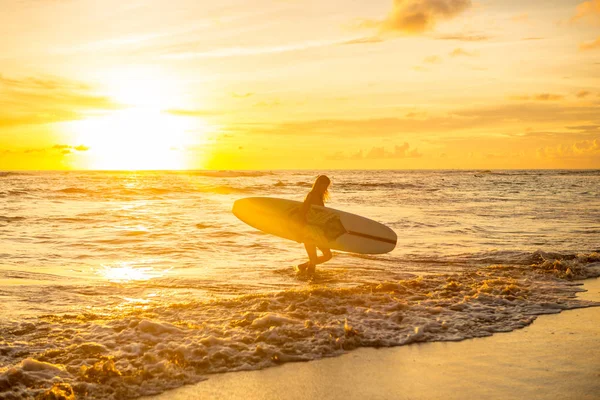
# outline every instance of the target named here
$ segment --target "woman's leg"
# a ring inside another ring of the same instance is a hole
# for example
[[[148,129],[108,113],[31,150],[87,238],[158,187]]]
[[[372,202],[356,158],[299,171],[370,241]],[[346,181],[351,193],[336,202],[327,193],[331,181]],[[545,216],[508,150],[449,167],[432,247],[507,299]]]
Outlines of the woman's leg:
[[[323,254],[322,256],[317,257],[317,261],[316,264],[321,264],[326,262],[332,258],[332,254],[330,249],[324,248],[319,248]]]
[[[312,265],[313,266],[317,264],[318,260],[317,253],[317,249],[315,245],[305,243],[304,246],[308,255],[309,259],[309,262],[301,265],[306,266]]]

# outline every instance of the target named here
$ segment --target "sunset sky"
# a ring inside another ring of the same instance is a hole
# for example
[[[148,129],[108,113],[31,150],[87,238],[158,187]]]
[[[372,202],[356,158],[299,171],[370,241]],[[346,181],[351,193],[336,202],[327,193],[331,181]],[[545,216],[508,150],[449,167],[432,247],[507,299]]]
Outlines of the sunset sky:
[[[600,0],[583,1],[559,0],[396,0],[334,1],[268,0],[244,1],[0,0],[0,169],[151,169],[210,168],[218,169],[433,168],[600,168]]]

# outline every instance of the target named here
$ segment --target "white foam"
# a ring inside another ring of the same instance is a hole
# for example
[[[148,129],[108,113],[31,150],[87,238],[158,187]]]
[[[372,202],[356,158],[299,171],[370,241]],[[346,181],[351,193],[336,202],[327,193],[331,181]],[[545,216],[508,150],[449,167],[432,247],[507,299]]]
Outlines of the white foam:
[[[5,367],[0,373],[0,397],[34,397],[59,382],[69,385],[75,394],[100,399],[121,399],[156,393],[188,383],[197,382],[210,373],[263,368],[285,362],[315,359],[338,354],[357,347],[395,346],[424,341],[453,341],[489,335],[521,328],[531,323],[536,315],[559,312],[564,309],[593,305],[574,297],[580,289],[565,275],[568,269],[576,276],[593,276],[581,260],[591,258],[587,256],[557,263],[542,259],[538,264],[507,269],[497,265],[455,275],[430,275],[415,279],[362,285],[354,288],[312,287],[224,299],[167,303],[164,298],[149,297],[147,302],[132,302],[90,310],[80,316],[70,314],[45,316],[42,320],[15,322],[0,329],[0,361]]]

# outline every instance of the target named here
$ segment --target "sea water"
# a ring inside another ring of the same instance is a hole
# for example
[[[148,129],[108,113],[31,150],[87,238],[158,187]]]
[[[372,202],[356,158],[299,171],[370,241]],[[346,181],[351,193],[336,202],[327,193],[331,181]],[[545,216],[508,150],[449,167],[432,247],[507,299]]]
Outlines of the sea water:
[[[102,399],[134,398],[202,380],[212,373],[257,369],[292,361],[304,361],[337,355],[358,347],[398,346],[416,342],[462,340],[525,327],[539,315],[594,304],[577,299],[578,279],[600,275],[600,171],[510,171],[242,171],[130,172],[0,172],[0,398],[49,397],[50,393]],[[312,276],[297,275],[292,267],[307,260],[302,244],[264,234],[236,219],[231,212],[233,201],[246,196],[270,196],[302,201],[319,172],[332,179],[330,207],[362,215],[390,226],[399,235],[396,250],[377,256],[337,253]]]

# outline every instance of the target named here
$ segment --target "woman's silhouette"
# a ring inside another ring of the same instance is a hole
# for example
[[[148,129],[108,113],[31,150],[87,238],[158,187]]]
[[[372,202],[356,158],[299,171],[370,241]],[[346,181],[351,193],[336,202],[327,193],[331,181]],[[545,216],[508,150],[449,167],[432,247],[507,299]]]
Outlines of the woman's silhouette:
[[[332,181],[326,175],[319,175],[315,181],[311,190],[306,197],[300,211],[300,216],[305,223],[307,222],[307,218],[311,205],[315,205],[324,206],[324,204],[329,198],[329,194],[328,189]],[[304,243],[305,248],[309,258],[308,262],[298,265],[298,270],[301,272],[307,271],[310,273],[314,273],[316,265],[324,263],[332,258],[332,254],[329,248],[319,248],[323,254],[322,256],[317,256],[317,247],[313,244]]]

